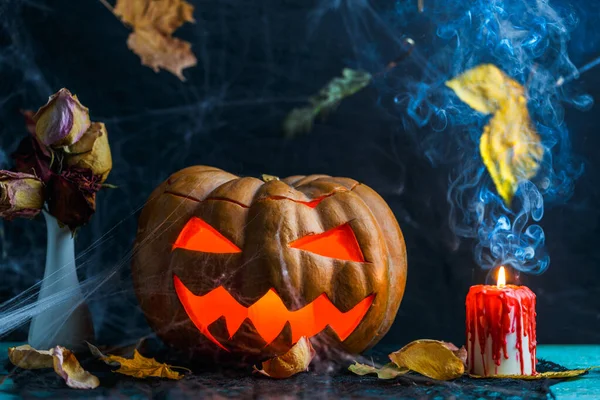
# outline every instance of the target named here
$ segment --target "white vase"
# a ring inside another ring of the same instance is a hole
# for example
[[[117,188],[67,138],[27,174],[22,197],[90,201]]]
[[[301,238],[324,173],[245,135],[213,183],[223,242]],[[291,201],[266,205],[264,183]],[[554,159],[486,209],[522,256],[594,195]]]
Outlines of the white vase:
[[[28,339],[29,344],[36,349],[48,349],[58,345],[64,346],[72,350],[84,349],[86,345],[84,341],[93,341],[94,335],[93,325],[90,313],[82,293],[77,275],[75,259],[74,239],[69,228],[65,226],[61,228],[55,218],[44,211],[47,228],[47,249],[44,276],[39,293],[36,308],[36,312],[31,321]]]

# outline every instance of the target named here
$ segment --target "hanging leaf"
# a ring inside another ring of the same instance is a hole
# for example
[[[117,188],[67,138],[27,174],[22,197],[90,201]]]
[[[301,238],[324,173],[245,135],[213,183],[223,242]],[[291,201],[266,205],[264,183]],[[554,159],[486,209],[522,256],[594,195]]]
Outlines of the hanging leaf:
[[[433,340],[418,340],[410,343],[398,351],[390,354],[389,357],[399,368],[405,368],[436,380],[449,380],[457,378],[464,374],[465,368],[463,362],[455,355],[453,351],[446,346],[444,342]]]
[[[113,13],[133,29],[127,41],[128,47],[141,58],[142,64],[148,66],[157,72],[162,68],[177,76],[180,80],[185,81],[182,70],[197,65],[197,60],[191,49],[191,43],[172,37],[173,32],[186,22],[194,22],[193,13],[194,7],[184,0],[117,0]]]
[[[302,337],[289,351],[281,356],[268,360],[262,363],[262,369],[260,370],[254,367],[254,371],[275,379],[281,379],[290,377],[300,372],[307,371],[310,363],[314,357],[315,352],[310,342],[306,337]]]
[[[53,350],[36,350],[27,344],[16,347],[10,347],[8,350],[8,357],[12,364],[20,368],[27,369],[53,368]]]
[[[171,366],[164,363],[159,363],[153,358],[147,358],[143,356],[136,350],[134,350],[133,360],[114,355],[103,355],[95,346],[88,344],[91,352],[107,364],[114,367],[118,364],[119,368],[114,372],[138,378],[144,378],[153,377],[177,380],[181,379],[184,375],[172,370],[173,367],[190,371],[185,368]]]
[[[61,346],[56,346],[53,350],[53,366],[56,373],[63,378],[69,387],[77,389],[92,389],[99,386],[99,379],[82,368],[75,356],[71,351]]]
[[[525,89],[518,83],[492,64],[483,64],[467,71],[446,83],[456,94],[463,101],[472,108],[484,114],[494,114],[485,128],[480,140],[480,152],[484,163],[490,174],[498,192],[508,206],[511,202],[520,181],[532,178],[536,173],[543,156],[544,150],[539,136],[532,125],[527,107]]]
[[[292,137],[300,133],[306,133],[311,130],[315,119],[319,115],[324,116],[334,111],[343,99],[349,97],[367,86],[372,81],[372,76],[367,72],[345,68],[342,72],[342,77],[337,77],[333,79],[316,95],[309,99],[310,106],[294,109],[288,114],[283,123],[283,128],[284,132],[287,137]]]
[[[389,363],[380,368],[375,367],[355,362],[355,364],[349,366],[349,371],[361,376],[369,374],[377,374],[378,378],[386,380],[388,379],[392,379],[405,374],[410,371],[406,368],[401,368],[393,363]]]

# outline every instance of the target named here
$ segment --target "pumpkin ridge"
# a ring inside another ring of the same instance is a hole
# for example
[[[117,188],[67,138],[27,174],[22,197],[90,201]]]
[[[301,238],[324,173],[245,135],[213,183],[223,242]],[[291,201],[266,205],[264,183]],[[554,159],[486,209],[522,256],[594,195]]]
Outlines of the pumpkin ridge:
[[[220,197],[208,197],[203,201],[224,201],[232,203],[237,205],[243,208],[247,208],[246,209],[250,208],[250,207],[242,203],[232,199]]]
[[[248,209],[250,207],[246,205],[231,199],[219,197],[209,197],[203,200],[199,200],[193,197],[177,193],[174,193],[167,190],[163,193],[168,194],[174,196],[183,198],[194,201],[200,203],[213,200],[214,201],[224,201],[232,203],[244,208]]]
[[[317,197],[307,201],[299,200],[284,196],[271,196],[260,198],[255,202],[259,202],[269,200],[289,200],[298,203],[306,205],[312,208],[314,208],[322,201],[326,198],[333,196],[336,194],[341,193],[351,192],[357,187],[362,184],[358,182],[350,189],[345,188],[334,190],[331,192]],[[294,186],[290,185],[294,190],[298,190]]]

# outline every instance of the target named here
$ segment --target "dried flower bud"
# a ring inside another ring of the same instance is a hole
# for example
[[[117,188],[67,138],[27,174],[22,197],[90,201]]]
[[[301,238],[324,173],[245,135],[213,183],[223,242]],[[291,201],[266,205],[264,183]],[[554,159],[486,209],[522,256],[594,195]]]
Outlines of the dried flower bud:
[[[29,174],[33,174],[39,178],[45,183],[48,183],[52,175],[51,165],[52,155],[50,151],[47,147],[40,143],[36,136],[30,135],[23,139],[12,156],[15,163],[14,170],[18,172]]]
[[[32,218],[40,212],[44,203],[43,188],[43,182],[34,175],[29,174],[2,170],[0,173],[0,217],[11,219],[18,217]]]
[[[80,103],[76,96],[72,95],[68,90],[63,88],[55,94],[51,96],[47,104],[39,109],[32,119],[36,122],[36,134],[40,141],[45,145],[54,147],[67,146],[71,145],[80,139],[90,126],[89,110]]]
[[[60,175],[55,174],[49,184],[48,191],[48,204],[49,212],[61,223],[68,226],[73,231],[77,228],[87,223],[95,211],[95,197],[96,193],[101,187],[98,176],[93,175],[90,169],[83,169],[74,167],[70,167],[62,171]]]
[[[86,168],[91,170],[93,175],[100,176],[100,183],[103,183],[107,178],[112,168],[112,159],[105,124],[94,122],[81,138],[79,141],[65,149],[65,157],[67,165],[79,168]]]

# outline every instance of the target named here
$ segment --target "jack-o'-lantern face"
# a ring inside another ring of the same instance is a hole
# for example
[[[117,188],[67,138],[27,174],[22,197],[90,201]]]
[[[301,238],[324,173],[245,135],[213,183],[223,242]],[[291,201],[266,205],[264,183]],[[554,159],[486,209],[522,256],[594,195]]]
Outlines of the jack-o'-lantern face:
[[[215,168],[199,166],[185,169],[173,175],[152,194],[141,215],[133,263],[133,275],[136,292],[142,308],[152,327],[165,342],[190,352],[209,354],[228,353],[261,358],[284,352],[303,336],[322,340],[329,347],[352,353],[359,353],[375,344],[388,330],[398,309],[404,290],[406,275],[405,247],[400,228],[385,202],[371,189],[348,178],[334,178],[321,175],[299,176],[265,182],[255,178],[240,178]]]

